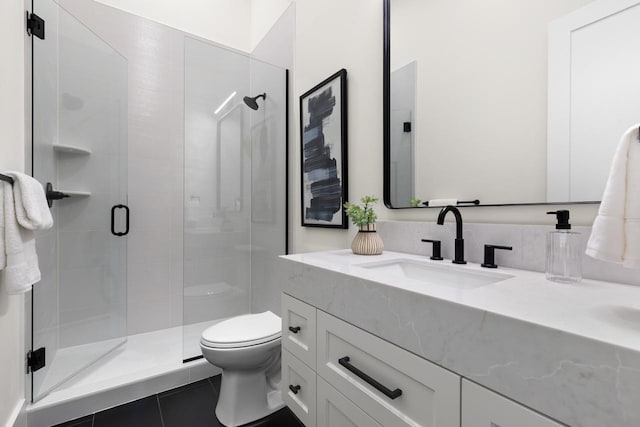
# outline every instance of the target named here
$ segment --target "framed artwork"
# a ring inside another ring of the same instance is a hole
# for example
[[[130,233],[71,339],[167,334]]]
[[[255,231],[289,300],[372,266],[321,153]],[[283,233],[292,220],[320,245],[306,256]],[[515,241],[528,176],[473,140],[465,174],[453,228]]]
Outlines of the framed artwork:
[[[302,226],[348,229],[347,217],[343,205],[347,200],[347,71],[342,69],[300,96],[301,162],[301,182]]]

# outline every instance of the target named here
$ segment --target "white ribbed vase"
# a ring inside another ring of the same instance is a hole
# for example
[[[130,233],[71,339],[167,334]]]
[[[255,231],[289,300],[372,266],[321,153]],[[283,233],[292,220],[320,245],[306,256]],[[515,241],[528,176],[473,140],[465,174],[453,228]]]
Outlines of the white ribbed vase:
[[[379,235],[377,235],[375,224],[361,225],[359,231],[353,240],[351,248],[353,253],[359,255],[378,255],[382,254],[384,247],[383,242]]]

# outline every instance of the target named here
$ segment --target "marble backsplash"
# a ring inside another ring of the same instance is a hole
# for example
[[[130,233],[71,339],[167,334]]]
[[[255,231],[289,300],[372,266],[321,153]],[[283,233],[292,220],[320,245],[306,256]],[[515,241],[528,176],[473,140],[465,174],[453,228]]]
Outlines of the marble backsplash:
[[[496,250],[496,265],[520,269],[544,272],[546,264],[546,234],[554,229],[550,225],[494,224],[464,223],[465,259],[470,262],[479,263],[483,262],[485,244],[513,246],[513,251]],[[398,221],[377,221],[378,234],[382,237],[386,250],[427,256],[431,256],[431,244],[421,242],[421,239],[432,239],[441,240],[443,257],[453,259],[455,224],[448,221],[443,227],[433,222]],[[614,264],[603,262],[583,254],[583,278],[606,281],[640,286],[640,269],[630,269]],[[575,226],[572,230],[581,233],[582,243],[585,248],[592,228]]]

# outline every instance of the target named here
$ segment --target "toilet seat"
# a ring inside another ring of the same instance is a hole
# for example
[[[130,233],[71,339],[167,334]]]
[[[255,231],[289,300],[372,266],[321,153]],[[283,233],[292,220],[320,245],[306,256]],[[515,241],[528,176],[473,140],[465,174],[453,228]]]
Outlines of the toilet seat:
[[[245,315],[239,316],[223,321],[208,328],[202,333],[201,342],[203,346],[214,348],[237,348],[253,346],[269,342],[281,338],[281,318],[270,311],[267,311],[262,313]]]

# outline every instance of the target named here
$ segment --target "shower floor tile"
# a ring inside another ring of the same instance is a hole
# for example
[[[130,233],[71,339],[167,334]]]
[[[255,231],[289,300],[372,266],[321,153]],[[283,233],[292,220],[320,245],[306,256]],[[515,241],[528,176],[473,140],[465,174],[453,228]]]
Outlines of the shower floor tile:
[[[62,384],[50,393],[27,407],[27,416],[31,427],[47,427],[70,418],[75,418],[139,399],[160,392],[207,378],[220,372],[219,368],[214,367],[202,358],[183,364],[184,355],[200,354],[199,339],[201,332],[209,326],[222,320],[213,321],[129,336],[127,342]]]
[[[214,413],[220,386],[220,375],[207,379],[100,412],[90,416],[60,424],[54,427],[126,427],[130,426],[167,427],[179,426],[184,427],[221,427]],[[297,419],[289,409],[286,407],[268,417],[246,425],[243,427],[305,427]]]

